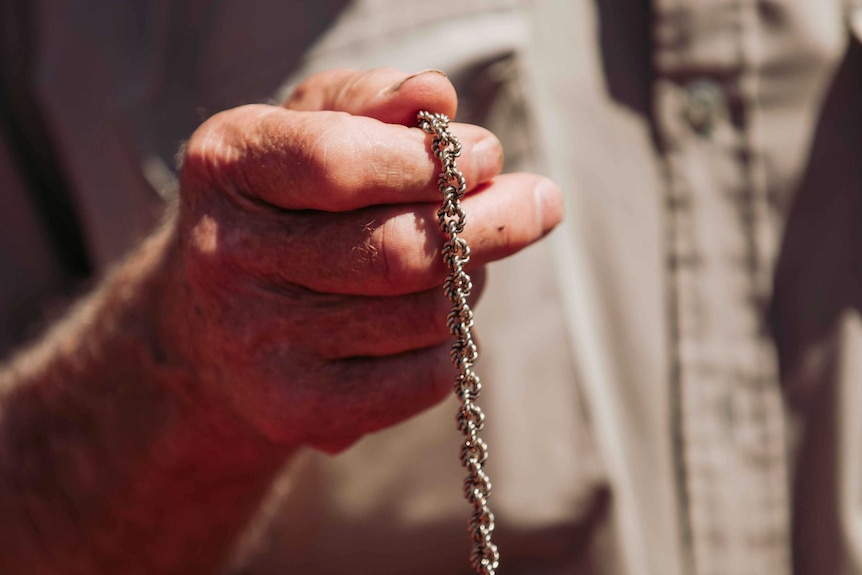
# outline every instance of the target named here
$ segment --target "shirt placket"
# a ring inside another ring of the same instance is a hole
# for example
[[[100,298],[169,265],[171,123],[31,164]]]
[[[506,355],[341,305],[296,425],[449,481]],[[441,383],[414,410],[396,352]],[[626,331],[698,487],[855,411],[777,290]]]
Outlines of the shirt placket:
[[[654,1],[655,80],[654,97],[656,132],[663,154],[667,185],[666,206],[668,269],[668,300],[673,338],[671,363],[676,460],[683,530],[691,572],[699,575],[788,573],[786,452],[774,346],[765,328],[764,311],[769,297],[778,228],[767,192],[758,123],[758,86],[757,13],[754,0],[714,0],[696,3],[677,0]]]

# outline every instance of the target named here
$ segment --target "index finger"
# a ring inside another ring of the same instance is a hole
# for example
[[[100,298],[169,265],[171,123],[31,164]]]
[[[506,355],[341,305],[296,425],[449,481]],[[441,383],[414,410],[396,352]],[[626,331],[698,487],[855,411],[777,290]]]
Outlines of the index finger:
[[[218,114],[202,125],[189,142],[183,168],[183,179],[198,176],[224,190],[286,209],[311,209],[325,211],[346,211],[373,205],[436,201],[439,196],[436,184],[439,168],[430,149],[430,137],[419,129],[385,123],[372,118],[355,116],[342,112],[299,112],[266,105],[250,105]],[[456,123],[450,129],[462,139],[462,154],[457,163],[467,180],[469,190],[491,179],[501,171],[503,162],[501,145],[495,136],[483,128]]]

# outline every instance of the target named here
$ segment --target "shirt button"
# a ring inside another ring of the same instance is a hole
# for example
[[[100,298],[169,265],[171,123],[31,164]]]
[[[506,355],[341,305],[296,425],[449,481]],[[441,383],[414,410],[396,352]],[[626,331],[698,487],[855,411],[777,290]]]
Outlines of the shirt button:
[[[726,113],[724,93],[721,87],[715,82],[708,80],[697,80],[687,85],[686,90],[687,96],[683,116],[693,131],[703,137],[710,137],[718,121],[722,119]]]

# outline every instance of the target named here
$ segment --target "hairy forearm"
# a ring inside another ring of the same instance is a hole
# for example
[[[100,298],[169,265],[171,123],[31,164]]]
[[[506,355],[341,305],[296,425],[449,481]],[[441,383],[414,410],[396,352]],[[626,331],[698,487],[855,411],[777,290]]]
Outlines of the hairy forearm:
[[[164,335],[172,302],[165,299],[174,281],[171,226],[165,226],[36,346],[20,354],[0,374],[0,573],[203,573],[216,571],[237,534],[251,516],[288,451],[263,439],[221,405],[207,401],[200,379],[188,365],[176,360]]]

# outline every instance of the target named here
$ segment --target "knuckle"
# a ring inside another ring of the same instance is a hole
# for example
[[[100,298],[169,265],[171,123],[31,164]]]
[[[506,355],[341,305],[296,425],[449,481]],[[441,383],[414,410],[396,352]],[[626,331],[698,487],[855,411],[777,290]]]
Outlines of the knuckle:
[[[212,171],[216,168],[235,162],[239,152],[233,144],[230,137],[231,127],[230,112],[221,112],[204,122],[193,134],[186,148],[185,155],[184,170],[197,170],[203,172]]]
[[[382,217],[382,220],[369,235],[366,243],[374,255],[368,261],[371,272],[375,274],[383,286],[389,291],[397,293],[403,290],[404,275],[405,250],[409,246],[405,246],[405,235],[401,221],[401,217],[396,216]]]
[[[240,161],[243,154],[242,139],[237,137],[237,129],[231,120],[230,111],[220,113],[209,119],[195,131],[185,147],[180,178],[181,184],[181,191],[184,195],[204,193],[210,191],[230,189],[239,172]]]
[[[280,174],[279,165],[290,165],[290,162],[274,162],[283,158],[275,157],[282,151],[278,143],[283,137],[275,131],[275,126],[282,126],[280,122],[267,121],[274,115],[279,113],[279,109],[263,105],[248,105],[221,112],[208,119],[193,133],[184,150],[181,177],[181,183],[194,190],[204,184],[203,189],[213,189],[229,193],[239,192],[253,195],[256,187],[267,182],[258,180]]]
[[[187,274],[193,285],[204,287],[206,291],[216,291],[231,287],[241,276],[243,259],[239,256],[240,230],[211,211],[203,211],[188,218],[188,222],[183,227],[187,230],[185,234],[184,249]]]
[[[366,237],[365,243],[367,256],[365,268],[367,272],[375,274],[377,281],[382,289],[389,294],[404,294],[426,289],[444,278],[437,275],[442,264],[438,257],[437,238],[434,231],[412,210],[401,207],[393,207],[376,212],[380,216],[379,223],[374,223]]]
[[[361,276],[370,275],[380,282],[388,285],[392,280],[392,272],[389,261],[389,254],[391,248],[387,242],[387,228],[391,227],[391,220],[385,219],[378,220],[371,215],[368,219],[364,218],[359,235],[359,239],[353,247],[350,260],[354,273]]]

